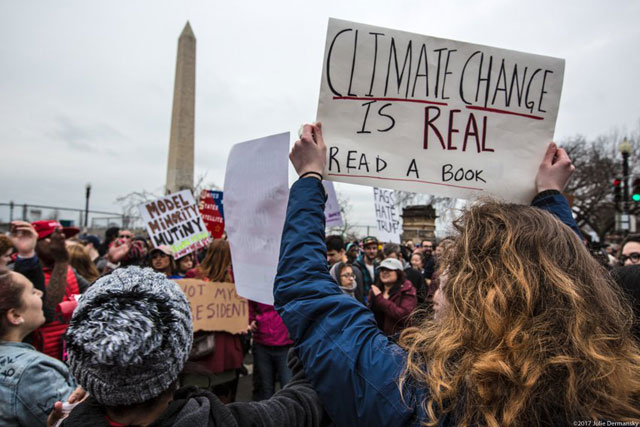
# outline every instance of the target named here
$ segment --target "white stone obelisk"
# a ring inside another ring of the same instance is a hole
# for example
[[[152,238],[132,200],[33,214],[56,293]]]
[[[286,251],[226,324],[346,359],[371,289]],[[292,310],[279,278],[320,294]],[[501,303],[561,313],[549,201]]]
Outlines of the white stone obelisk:
[[[178,40],[178,45],[171,126],[166,183],[166,195],[185,189],[193,190],[194,174],[194,134],[195,112],[195,76],[196,54],[196,40],[188,20]]]

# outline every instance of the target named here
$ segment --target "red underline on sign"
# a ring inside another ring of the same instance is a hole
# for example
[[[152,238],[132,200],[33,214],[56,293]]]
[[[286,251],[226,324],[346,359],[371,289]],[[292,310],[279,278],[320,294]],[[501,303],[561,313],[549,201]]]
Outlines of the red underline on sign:
[[[466,106],[467,109],[480,110],[485,111],[502,114],[514,115],[537,120],[544,120],[544,118],[539,116],[531,115],[520,113],[510,111],[491,108],[476,106]]]
[[[376,101],[383,101],[402,102],[406,102],[428,104],[435,105],[448,106],[448,104],[443,102],[430,101],[426,100],[413,99],[399,98],[372,97],[362,97],[340,96],[334,96],[333,99],[336,100],[353,100]]]
[[[364,175],[342,174],[328,173],[329,176],[351,177],[362,178],[370,178],[382,180],[398,181],[423,183],[427,184],[443,186],[465,189],[475,190],[480,191],[484,191],[484,189],[475,187],[465,186],[435,182],[428,181],[422,180],[410,179],[390,178],[371,176]]]

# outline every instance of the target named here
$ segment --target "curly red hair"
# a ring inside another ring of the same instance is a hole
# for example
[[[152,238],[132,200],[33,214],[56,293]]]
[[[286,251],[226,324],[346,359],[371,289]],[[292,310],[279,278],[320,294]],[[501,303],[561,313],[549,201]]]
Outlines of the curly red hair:
[[[449,278],[442,291],[449,304],[437,319],[429,318],[402,333],[399,344],[408,351],[407,365],[400,379],[401,391],[409,384],[422,384],[429,388],[428,398],[422,403],[428,418],[425,425],[436,425],[446,413],[456,417],[457,426],[513,426],[567,424],[580,420],[637,421],[640,417],[640,350],[631,333],[633,312],[605,271],[590,255],[574,232],[547,212],[532,207],[489,202],[470,209],[454,224],[459,233],[454,245],[444,256]]]

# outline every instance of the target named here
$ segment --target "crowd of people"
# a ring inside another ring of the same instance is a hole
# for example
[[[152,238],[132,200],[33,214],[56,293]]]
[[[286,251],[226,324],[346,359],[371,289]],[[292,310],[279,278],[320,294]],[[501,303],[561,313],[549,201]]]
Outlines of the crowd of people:
[[[530,207],[489,201],[470,206],[454,224],[455,235],[436,241],[382,243],[372,236],[346,242],[341,235],[325,236],[323,174],[326,150],[320,124],[305,126],[289,157],[301,178],[291,188],[274,287],[274,306],[250,301],[246,334],[194,331],[189,303],[175,280],[194,277],[210,284],[212,293],[217,283],[235,281],[228,241],[217,238],[205,249],[175,260],[168,246],[153,247],[147,238],[127,229],[108,229],[103,239],[53,221],[13,222],[8,235],[0,235],[0,418],[1,425],[91,425],[224,426],[265,425],[273,426],[484,425],[591,425],[597,421],[637,426],[640,421],[640,332],[637,314],[640,307],[640,235],[629,235],[605,264],[590,253],[561,192],[574,170],[565,151],[550,143],[535,180],[538,192]],[[244,361],[249,351],[253,357],[253,402],[235,402],[239,377],[247,373]]]
[[[27,316],[18,318],[18,328],[5,338],[0,351],[0,361],[7,363],[3,372],[11,372],[16,382],[4,387],[7,407],[0,415],[3,425],[44,425],[54,403],[71,394],[75,387],[74,377],[69,374],[65,364],[69,362],[69,339],[64,337],[81,298],[100,279],[133,267],[147,268],[169,280],[192,278],[212,283],[211,294],[215,292],[215,282],[234,282],[229,243],[223,239],[214,240],[205,250],[187,254],[175,261],[168,246],[152,247],[148,239],[129,230],[114,228],[107,230],[103,242],[95,235],[81,233],[74,227],[62,227],[57,221],[38,221],[31,223],[15,220],[8,235],[0,235],[2,284],[0,288],[0,311],[4,316],[19,312],[23,306],[19,291],[29,295],[30,310]],[[248,372],[243,362],[250,347],[254,361],[254,399],[259,400],[269,399],[275,392],[277,382],[282,388],[292,379],[292,372],[287,363],[287,354],[292,344],[286,328],[273,306],[249,301],[249,321],[246,335],[198,331],[193,336],[195,344],[179,373],[180,385],[190,385],[211,391],[224,403],[234,403],[240,374]],[[41,378],[28,370],[47,368]],[[47,393],[42,392],[48,382],[54,385]],[[30,304],[37,299],[41,305]]]

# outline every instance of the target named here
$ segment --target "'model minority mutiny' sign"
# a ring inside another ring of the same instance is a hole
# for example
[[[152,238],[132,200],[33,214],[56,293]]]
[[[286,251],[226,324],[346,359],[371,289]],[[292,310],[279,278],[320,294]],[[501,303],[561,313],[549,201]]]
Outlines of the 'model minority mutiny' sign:
[[[425,36],[345,21],[330,19],[328,28],[317,120],[323,121],[323,132],[328,149],[325,176],[330,180],[461,198],[489,195],[511,201],[529,203],[534,194],[534,177],[547,145],[552,140],[559,105],[564,71],[564,60],[468,43]]]
[[[208,245],[211,240],[190,190],[182,190],[182,191],[165,196],[139,206],[140,213],[146,224],[147,231],[155,248],[165,244],[171,249],[173,256],[177,259],[197,249]]]

